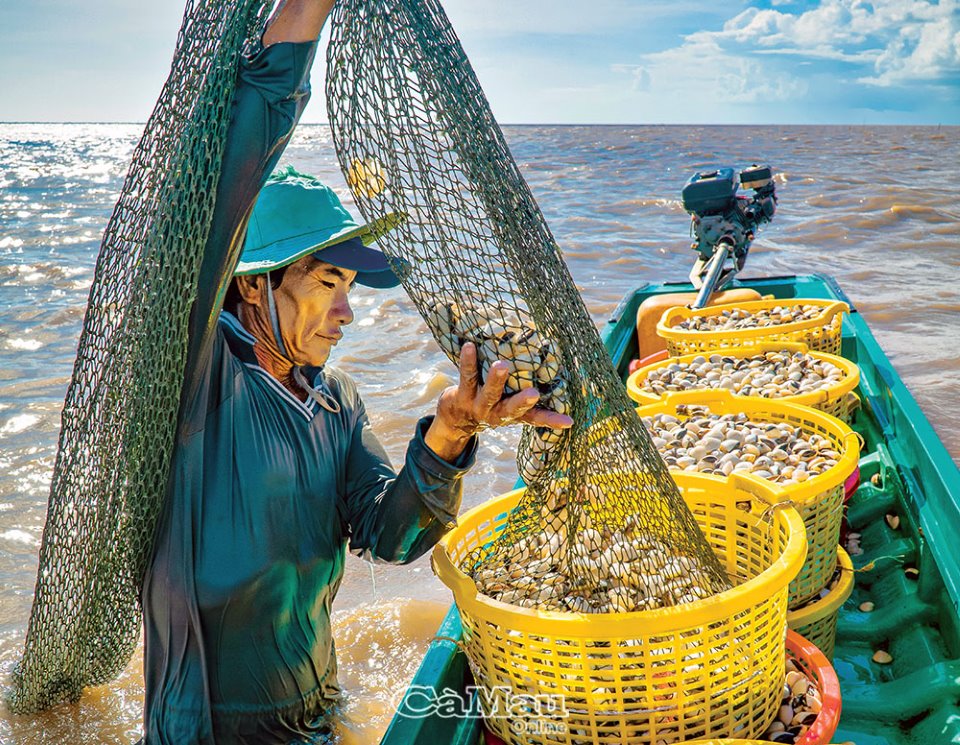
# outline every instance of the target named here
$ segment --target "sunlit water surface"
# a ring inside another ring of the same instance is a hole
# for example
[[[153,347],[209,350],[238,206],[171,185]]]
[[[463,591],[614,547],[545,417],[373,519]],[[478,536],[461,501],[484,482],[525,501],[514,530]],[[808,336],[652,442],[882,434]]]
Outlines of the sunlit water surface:
[[[597,323],[603,323],[625,293],[641,282],[685,279],[693,256],[679,191],[691,172],[716,165],[768,162],[775,166],[780,204],[774,223],[763,228],[750,256],[747,274],[756,276],[816,272],[833,274],[862,313],[953,456],[960,460],[960,185],[954,170],[960,161],[960,129],[903,127],[564,127],[506,127],[506,135]],[[0,125],[0,578],[0,662],[5,677],[17,658],[28,618],[63,397],[69,378],[100,237],[114,203],[140,128],[126,125]],[[337,604],[337,634],[346,699],[343,742],[376,742],[451,598],[423,559],[407,567],[371,566],[351,558]],[[357,288],[355,302],[356,321],[332,361],[351,372],[359,382],[375,426],[395,463],[400,463],[416,419],[428,412],[454,373],[401,289],[377,293]],[[136,658],[118,682],[89,692],[78,705],[62,706],[40,717],[20,718],[0,713],[0,742],[30,745],[61,743],[132,743],[139,737],[142,700],[142,663]],[[514,452],[518,431],[485,433],[477,466],[466,479],[465,507],[473,506],[510,488],[515,480]],[[335,184],[345,201],[350,199],[336,165],[327,127],[301,126],[284,159]]]

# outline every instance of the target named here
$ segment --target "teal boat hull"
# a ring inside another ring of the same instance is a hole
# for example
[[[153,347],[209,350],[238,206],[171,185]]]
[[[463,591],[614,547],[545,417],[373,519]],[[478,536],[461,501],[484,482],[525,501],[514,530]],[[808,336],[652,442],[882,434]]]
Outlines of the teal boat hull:
[[[858,391],[863,403],[853,425],[865,440],[860,463],[861,484],[848,504],[848,522],[861,536],[862,555],[852,557],[857,571],[854,593],[840,610],[833,664],[840,679],[843,704],[841,723],[832,741],[871,745],[943,745],[960,742],[960,487],[960,472],[914,399],[873,336],[865,320],[832,278],[815,274],[739,281],[736,285],[781,298],[801,297],[844,300],[852,309],[843,326],[842,354],[860,365],[861,381]],[[463,632],[455,605],[450,608],[380,745],[476,745],[485,741],[474,698],[468,693],[473,682],[465,656],[458,643]],[[634,321],[641,302],[652,295],[693,290],[688,283],[642,285],[626,296],[602,329],[603,342],[624,379],[630,361],[637,356]],[[453,707],[422,707],[430,694],[449,701],[471,700],[473,704],[456,713]],[[876,649],[888,650],[894,662],[882,666],[871,659]],[[900,516],[900,526],[894,531],[883,518],[890,513]],[[861,613],[858,606],[868,599],[876,605],[872,613]]]

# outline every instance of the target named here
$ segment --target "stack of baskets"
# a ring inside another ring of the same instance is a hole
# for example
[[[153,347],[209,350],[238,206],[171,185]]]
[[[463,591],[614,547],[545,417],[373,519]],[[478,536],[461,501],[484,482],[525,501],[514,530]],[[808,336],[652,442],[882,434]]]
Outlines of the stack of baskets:
[[[752,473],[746,468],[740,471],[745,478],[757,479],[769,485],[775,500],[769,504],[754,499],[753,510],[763,512],[782,504],[790,504],[798,510],[806,528],[808,550],[806,562],[790,587],[789,607],[795,610],[814,598],[819,599],[821,591],[830,583],[837,567],[838,545],[844,506],[844,483],[857,466],[859,455],[859,438],[848,425],[818,410],[773,400],[734,396],[725,390],[679,393],[637,409],[664,453],[688,452],[705,453],[705,457],[696,464],[685,465],[694,458],[679,459],[679,465],[673,457],[667,457],[669,467],[705,470],[716,478],[725,478],[713,459],[734,454],[720,449],[710,453],[699,442],[717,442],[715,438],[686,435],[685,442],[696,443],[692,448],[672,448],[668,432],[655,423],[659,415],[674,423],[665,425],[683,430],[686,423],[691,421],[690,406],[695,403],[696,411],[729,418],[743,413],[751,424],[788,424],[806,436],[817,435],[830,444],[831,452],[839,455],[834,466],[801,482],[784,485]]]
[[[810,353],[835,366],[829,387],[778,400],[702,391],[664,398],[641,391],[643,378],[653,369],[716,353],[705,348],[639,370],[630,380],[631,395],[646,406],[639,414],[666,413],[681,419],[680,403],[705,405],[717,416],[733,413],[773,426],[788,425],[817,436],[836,464],[787,487],[743,469],[716,473],[671,469],[685,500],[736,586],[718,595],[677,606],[646,611],[587,614],[546,611],[503,603],[481,594],[467,572],[471,558],[498,539],[524,492],[513,491],[467,512],[433,552],[433,571],[453,592],[463,625],[463,646],[480,692],[479,701],[491,733],[512,745],[674,744],[713,738],[760,739],[781,712],[786,659],[791,653],[785,634],[791,616],[813,636],[824,620],[822,595],[835,576],[844,484],[858,462],[859,441],[842,419],[850,417],[850,394],[860,380],[857,367],[838,357],[842,306],[824,304],[819,326],[802,320],[798,329],[779,327],[748,335],[751,347],[727,337],[719,346],[723,360],[766,353],[777,354],[787,345],[804,354],[808,343],[825,350]],[[803,733],[803,745],[829,741],[812,739],[826,724]],[[675,354],[687,352],[680,339],[668,339]]]
[[[832,468],[803,482],[784,486],[771,482],[776,502],[796,505],[804,521],[809,543],[808,559],[790,589],[788,623],[832,658],[838,609],[852,592],[853,572],[848,555],[837,545],[843,516],[844,484],[858,466],[859,439],[849,426],[860,372],[855,364],[836,355],[840,352],[842,313],[848,309],[844,303],[802,299],[748,302],[693,311],[685,307],[666,310],[657,329],[666,340],[671,354],[678,355],[643,367],[631,375],[627,383],[630,396],[643,406],[637,409],[641,416],[671,415],[681,420],[682,405],[697,404],[718,415],[743,413],[754,422],[786,422],[806,433],[826,437],[840,457]],[[681,370],[685,364],[695,369],[706,360],[735,360],[776,353],[780,350],[805,351],[813,358],[828,361],[843,372],[838,381],[819,390],[775,398],[734,395],[719,375],[693,390],[655,393],[646,382],[660,370]],[[718,319],[743,317],[761,311],[769,318],[772,310],[786,310],[791,305],[822,308],[820,315],[803,321],[731,330],[696,330],[723,325]],[[687,470],[701,470],[686,460],[680,462]],[[766,510],[770,505],[752,504],[752,509]]]

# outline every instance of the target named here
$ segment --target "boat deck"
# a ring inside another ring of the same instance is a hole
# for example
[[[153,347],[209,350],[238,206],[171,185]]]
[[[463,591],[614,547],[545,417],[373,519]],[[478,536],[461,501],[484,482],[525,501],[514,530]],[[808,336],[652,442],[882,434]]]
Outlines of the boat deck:
[[[960,740],[960,472],[851,302],[829,277],[805,276],[741,280],[738,285],[783,298],[797,297],[839,299],[851,304],[851,312],[844,322],[842,354],[861,366],[861,382],[857,391],[863,402],[852,425],[865,440],[860,463],[861,484],[848,504],[849,530],[860,533],[862,554],[852,556],[857,573],[852,597],[841,607],[833,662],[841,683],[843,714],[833,742],[861,745],[946,745]],[[473,745],[483,741],[477,716],[418,717],[402,705],[382,741],[383,745]],[[457,644],[462,631],[456,608],[451,607],[412,684],[462,692],[472,683],[466,659]],[[650,295],[691,290],[688,284],[666,284],[642,286],[625,298],[601,332],[608,351],[623,376],[637,352],[634,319],[640,303]],[[883,649],[894,658],[889,665],[872,662],[873,652]],[[898,529],[892,529],[884,517],[890,513],[901,517]],[[871,613],[860,612],[859,605],[869,599],[876,607]]]

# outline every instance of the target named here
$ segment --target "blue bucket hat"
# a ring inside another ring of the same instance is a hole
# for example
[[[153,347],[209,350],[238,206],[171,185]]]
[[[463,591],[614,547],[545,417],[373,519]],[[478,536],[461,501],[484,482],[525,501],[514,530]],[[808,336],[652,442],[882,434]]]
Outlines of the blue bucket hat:
[[[358,224],[343,206],[333,190],[314,177],[297,172],[291,165],[273,172],[261,191],[251,216],[242,253],[235,274],[240,275],[261,274],[284,267],[308,255],[336,266],[357,272],[356,282],[375,288],[396,287],[400,282],[383,253],[368,245],[401,223],[402,215],[395,212],[366,225]]]

